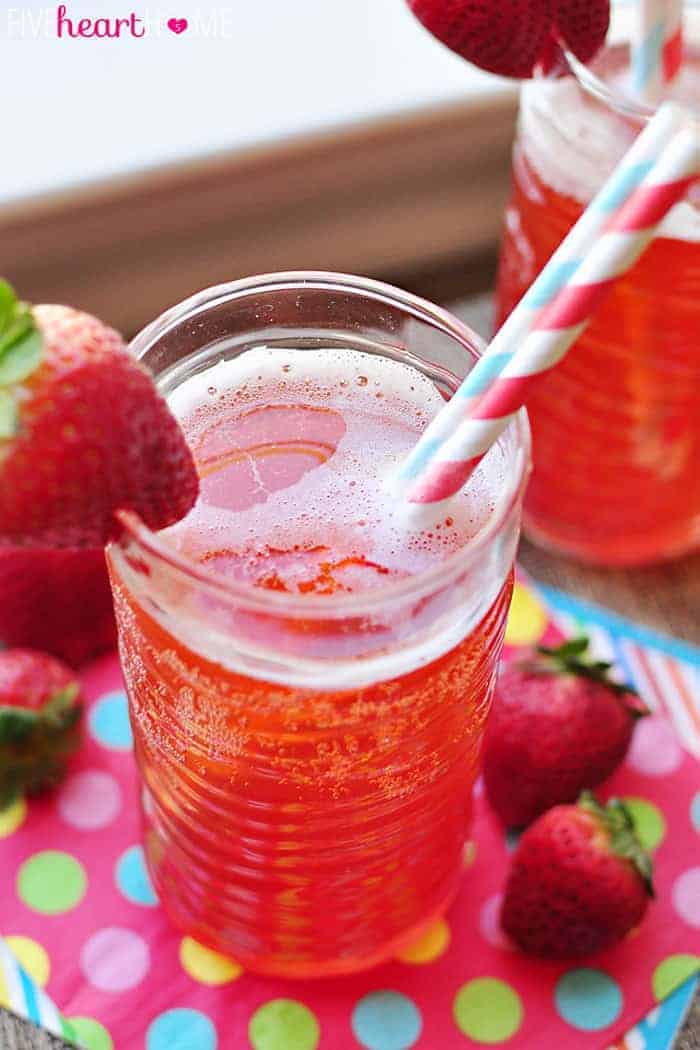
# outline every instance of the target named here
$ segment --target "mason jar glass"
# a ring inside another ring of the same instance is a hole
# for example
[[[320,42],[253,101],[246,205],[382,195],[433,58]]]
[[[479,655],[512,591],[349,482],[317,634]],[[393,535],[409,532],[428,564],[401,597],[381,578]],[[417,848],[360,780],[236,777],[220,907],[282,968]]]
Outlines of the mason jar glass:
[[[700,544],[700,262],[700,197],[697,192],[671,212],[650,248],[629,273],[619,279],[570,353],[533,389],[527,400],[532,429],[534,472],[525,503],[524,529],[535,542],[589,562],[618,565],[652,562],[689,552]],[[505,220],[498,287],[498,321],[502,324],[655,110],[633,99],[629,83],[629,45],[614,40],[624,35],[623,16],[634,17],[630,7],[619,10],[611,42],[587,69],[571,58],[568,76],[535,80],[523,85],[513,165],[513,189]],[[700,114],[700,51],[697,46],[699,10],[689,10],[685,28],[686,53],[683,69],[670,94]]]
[[[469,833],[472,790],[505,627],[529,456],[529,432],[523,412],[491,454],[499,459],[504,481],[480,531],[460,549],[418,575],[384,581],[367,591],[322,595],[266,590],[221,576],[180,554],[131,515],[123,515],[123,534],[108,552],[138,766],[143,780],[144,847],[154,884],[168,914],[182,931],[255,971],[286,976],[313,976],[359,971],[391,956],[448,906],[461,883],[463,850]],[[191,376],[254,347],[349,348],[409,363],[448,397],[477,358],[482,343],[464,325],[435,306],[382,284],[341,274],[274,274],[210,289],[170,310],[136,338],[133,347],[167,397]]]

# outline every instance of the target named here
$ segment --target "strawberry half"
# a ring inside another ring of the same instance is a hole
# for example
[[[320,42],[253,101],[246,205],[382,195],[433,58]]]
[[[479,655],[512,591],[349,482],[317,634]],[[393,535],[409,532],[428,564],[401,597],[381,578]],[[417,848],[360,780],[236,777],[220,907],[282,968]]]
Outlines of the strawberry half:
[[[618,942],[641,921],[653,892],[651,860],[640,845],[630,814],[622,802],[613,799],[604,807],[587,791],[577,805],[555,807],[535,822],[523,835],[513,856],[501,913],[502,927],[511,939],[526,952],[548,958],[578,958],[597,953]]]
[[[64,306],[29,306],[18,301],[8,283],[0,281],[0,545],[65,548],[100,548],[119,531],[113,514],[120,509],[134,510],[150,528],[160,529],[180,519],[192,507],[199,487],[193,459],[180,428],[146,371],[132,358],[118,333],[90,315]]]
[[[527,649],[523,656],[509,662],[499,675],[484,743],[483,762],[484,783],[489,801],[507,826],[522,827],[553,805],[575,801],[583,789],[595,787],[612,774],[626,754],[637,720],[649,712],[634,690],[610,679],[610,663],[586,659],[589,642],[585,637],[569,641],[556,648]]]
[[[9,804],[19,793],[35,794],[57,783],[64,774],[67,761],[80,742],[79,723],[82,710],[80,685],[74,672],[49,655],[28,649],[15,649],[0,652],[0,809]]]
[[[589,62],[602,46],[607,34],[610,18],[610,0],[407,0],[409,7],[425,27],[440,41],[468,61],[487,71],[507,77],[528,78],[540,67],[546,71],[551,68],[563,44],[582,62]]]

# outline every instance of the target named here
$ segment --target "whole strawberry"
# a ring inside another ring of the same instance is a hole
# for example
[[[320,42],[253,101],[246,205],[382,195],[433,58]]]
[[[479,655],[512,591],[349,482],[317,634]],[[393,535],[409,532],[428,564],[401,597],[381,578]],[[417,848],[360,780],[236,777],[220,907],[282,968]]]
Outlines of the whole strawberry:
[[[116,630],[110,589],[103,550],[33,550],[21,548],[0,548],[0,644],[10,647],[26,647],[44,651],[64,660],[73,667],[78,667],[116,644]]]
[[[145,370],[130,356],[121,337],[94,317],[65,306],[29,306],[18,301],[8,283],[0,281],[0,545],[66,548],[99,548],[118,531],[114,512],[120,509],[134,510],[152,529],[160,529],[180,519],[193,504],[199,486],[194,463],[179,426]]]
[[[609,27],[610,13],[610,0],[407,0],[409,7],[426,28],[439,40],[468,61],[487,71],[509,77],[529,78],[539,66],[548,70],[556,61],[563,45],[583,62],[588,62],[603,45]]]
[[[649,712],[633,689],[615,683],[609,678],[610,663],[586,661],[588,638],[578,638],[555,648],[538,647],[511,661],[499,675],[484,745],[483,770],[486,793],[491,804],[507,826],[523,827],[551,806],[576,800],[583,789],[597,786],[615,770],[626,754],[637,719]]]
[[[622,802],[613,799],[604,807],[588,792],[584,792],[577,805],[555,807],[541,817],[523,834],[513,857],[501,912],[501,924],[508,936],[527,953],[550,958],[578,958],[597,953],[616,943],[640,922],[653,895],[651,861],[640,845],[629,813]]]
[[[79,724],[82,708],[80,685],[74,672],[49,655],[28,649],[0,650],[0,810],[20,794],[35,794],[59,781],[64,774],[67,761],[79,744]]]

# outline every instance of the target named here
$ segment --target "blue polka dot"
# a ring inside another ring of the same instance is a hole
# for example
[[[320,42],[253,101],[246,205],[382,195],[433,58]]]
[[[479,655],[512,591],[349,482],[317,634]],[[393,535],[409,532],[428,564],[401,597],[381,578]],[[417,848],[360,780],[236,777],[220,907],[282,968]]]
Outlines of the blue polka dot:
[[[129,848],[122,854],[117,863],[115,875],[118,888],[127,899],[133,903],[146,906],[154,906],[159,903],[152,885],[146,866],[142,847],[138,844]]]
[[[584,1031],[598,1031],[612,1024],[620,1015],[623,1001],[621,991],[616,981],[603,971],[587,968],[581,968],[570,971],[562,976],[557,983],[555,991],[555,1000],[557,1009],[562,1018],[575,1028]]]
[[[691,821],[696,831],[700,834],[700,791],[694,797],[691,803],[690,811]]]
[[[128,750],[132,747],[133,739],[128,714],[128,708],[126,695],[122,690],[105,695],[96,702],[90,711],[89,724],[91,732],[97,741],[105,747],[116,750]]]
[[[368,1050],[407,1050],[414,1045],[420,1035],[422,1027],[421,1015],[412,1000],[400,993],[388,989],[368,994],[357,1003],[352,1016],[352,1029],[359,1043]]]
[[[146,1038],[146,1050],[216,1050],[218,1043],[215,1027],[206,1015],[194,1009],[177,1008],[164,1011],[153,1021],[148,1030]]]

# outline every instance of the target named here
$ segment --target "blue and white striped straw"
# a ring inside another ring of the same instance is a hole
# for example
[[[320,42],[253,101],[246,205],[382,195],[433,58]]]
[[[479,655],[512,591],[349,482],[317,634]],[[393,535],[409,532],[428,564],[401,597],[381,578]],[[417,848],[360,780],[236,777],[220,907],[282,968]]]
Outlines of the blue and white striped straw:
[[[635,25],[631,47],[631,62],[632,88],[637,97],[652,105],[658,103],[668,85],[675,79],[682,62],[682,36],[683,0],[638,0],[638,9],[635,13]]]
[[[46,1029],[53,1034],[63,1038],[75,1041],[75,1036],[69,1023],[63,1018],[55,1004],[48,996],[32,979],[19,962],[4,939],[0,936],[0,1005],[22,1017]]]
[[[611,217],[634,189],[639,186],[651,170],[660,153],[687,122],[687,112],[675,103],[665,103],[636,140],[619,166],[554,254],[545,270],[534,282],[513,314],[507,319],[469,375],[425,431],[412,451],[400,467],[397,477],[398,487],[402,488],[415,479],[468,415],[478,399],[509,364],[532,327],[533,321],[555,294],[568,283],[579,268]]]

